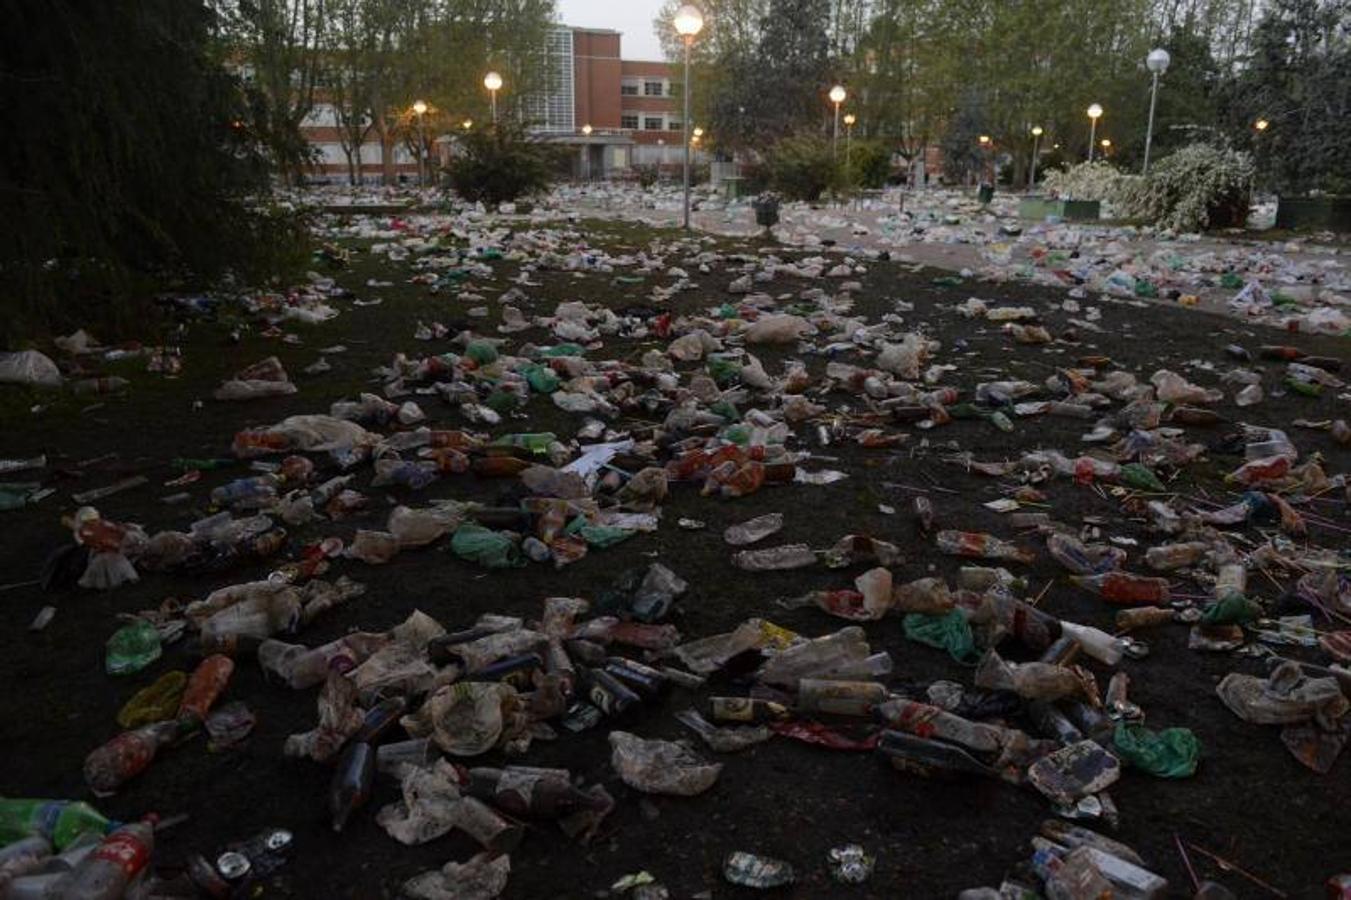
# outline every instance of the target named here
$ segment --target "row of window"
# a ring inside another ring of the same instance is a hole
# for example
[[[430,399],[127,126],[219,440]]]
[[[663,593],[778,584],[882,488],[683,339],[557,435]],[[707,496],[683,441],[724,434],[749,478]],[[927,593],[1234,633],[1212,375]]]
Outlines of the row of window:
[[[620,125],[622,129],[656,131],[680,131],[684,125],[680,120],[672,119],[666,119],[662,116],[641,116],[637,114],[626,114],[621,115]]]
[[[621,96],[639,96],[641,86],[641,96],[658,97],[674,96],[677,88],[677,84],[658,80],[647,80],[640,83],[635,81],[625,81],[621,83]]]

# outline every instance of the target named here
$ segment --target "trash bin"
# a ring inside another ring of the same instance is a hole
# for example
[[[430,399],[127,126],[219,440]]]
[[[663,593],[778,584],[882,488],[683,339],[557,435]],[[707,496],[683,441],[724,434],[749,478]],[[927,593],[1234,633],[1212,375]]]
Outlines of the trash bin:
[[[981,205],[987,205],[991,203],[994,193],[994,185],[987,183],[982,183],[978,189],[978,199]]]
[[[762,195],[753,201],[753,205],[757,224],[766,228],[770,228],[779,222],[780,201],[778,197],[770,195]]]

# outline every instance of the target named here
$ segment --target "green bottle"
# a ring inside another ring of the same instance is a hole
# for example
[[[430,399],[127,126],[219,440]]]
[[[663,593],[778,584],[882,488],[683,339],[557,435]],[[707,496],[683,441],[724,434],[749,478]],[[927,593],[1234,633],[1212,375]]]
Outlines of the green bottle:
[[[1293,378],[1286,378],[1285,383],[1294,393],[1306,396],[1317,397],[1321,395],[1322,390],[1322,386],[1316,383],[1306,382]]]
[[[110,821],[87,803],[63,800],[21,799],[0,798],[0,845],[5,845],[32,835],[40,835],[51,841],[56,850],[62,851],[84,833],[105,833],[117,827],[118,823]]]
[[[551,432],[543,432],[541,433],[516,433],[504,435],[493,441],[491,446],[498,447],[510,447],[527,450],[537,455],[547,454],[550,445],[557,440],[557,436]]]
[[[1167,488],[1149,468],[1139,463],[1129,463],[1122,466],[1120,470],[1120,479],[1123,484],[1134,489],[1159,493],[1166,492]]]
[[[107,641],[105,667],[109,675],[131,674],[145,668],[161,655],[160,634],[148,620],[139,619],[118,629]]]

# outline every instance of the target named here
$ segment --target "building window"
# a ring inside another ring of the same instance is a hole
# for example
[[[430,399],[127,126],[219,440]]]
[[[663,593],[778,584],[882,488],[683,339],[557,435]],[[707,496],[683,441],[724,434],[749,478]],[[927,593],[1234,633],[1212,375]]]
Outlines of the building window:
[[[621,95],[626,96],[637,96],[639,93],[639,85],[635,82],[623,82],[621,85]]]
[[[664,84],[659,81],[646,81],[644,84],[644,96],[659,97],[664,96]]]
[[[640,126],[638,114],[625,114],[621,116],[621,128],[626,129],[638,129]]]
[[[683,123],[679,120],[672,119],[667,122],[666,130],[673,131],[679,131],[683,130]]]
[[[644,120],[644,129],[651,131],[659,131],[664,130],[663,119],[660,117],[646,117]]]

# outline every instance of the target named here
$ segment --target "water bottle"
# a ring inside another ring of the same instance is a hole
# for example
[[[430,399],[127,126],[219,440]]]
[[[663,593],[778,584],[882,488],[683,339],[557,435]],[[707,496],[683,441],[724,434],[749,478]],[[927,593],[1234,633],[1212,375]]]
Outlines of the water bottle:
[[[149,816],[145,820],[123,826],[109,834],[72,872],[59,893],[60,900],[121,900],[128,886],[148,865],[154,848],[154,816]]]

